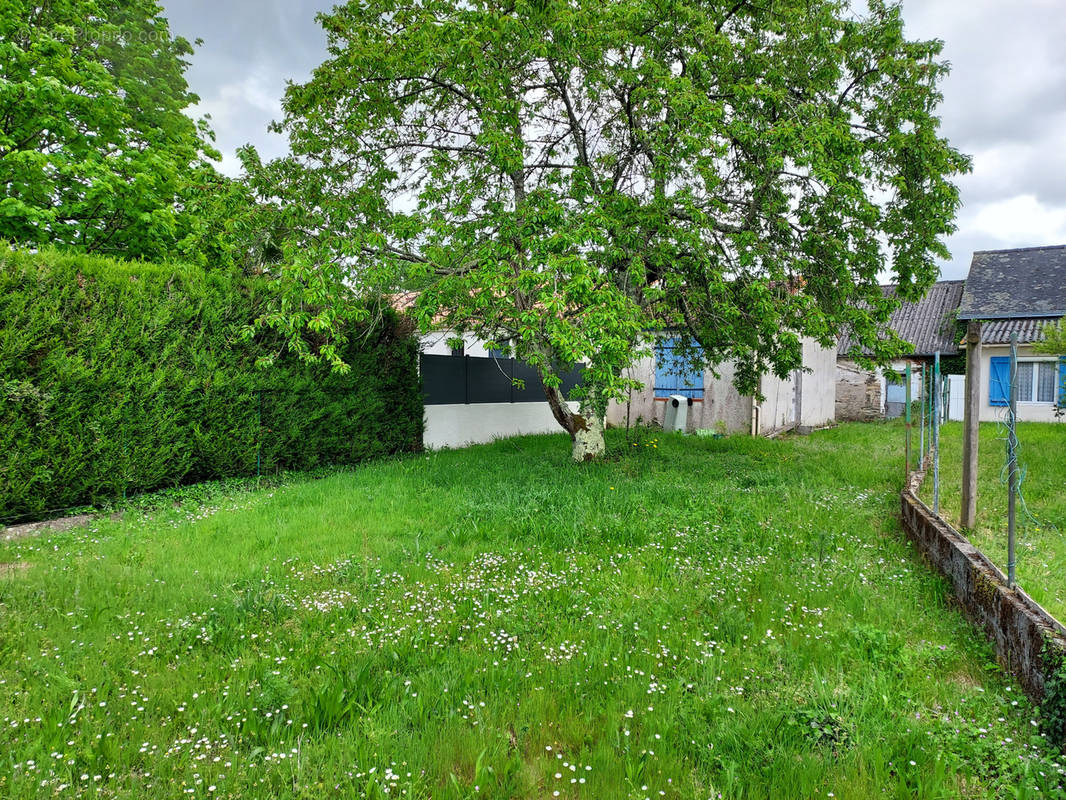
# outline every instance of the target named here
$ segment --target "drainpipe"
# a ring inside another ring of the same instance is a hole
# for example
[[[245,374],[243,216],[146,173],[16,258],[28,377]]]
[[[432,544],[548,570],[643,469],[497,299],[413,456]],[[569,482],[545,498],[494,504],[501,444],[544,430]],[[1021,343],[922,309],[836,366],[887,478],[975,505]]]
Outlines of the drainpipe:
[[[793,374],[794,388],[794,429],[796,433],[802,433],[802,415],[803,411],[802,406],[802,369],[796,369]]]

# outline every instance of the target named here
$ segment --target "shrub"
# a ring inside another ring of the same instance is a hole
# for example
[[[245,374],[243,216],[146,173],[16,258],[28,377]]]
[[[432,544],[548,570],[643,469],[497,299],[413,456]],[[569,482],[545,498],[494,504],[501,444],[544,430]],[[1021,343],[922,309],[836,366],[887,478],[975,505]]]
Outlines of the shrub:
[[[417,373],[417,343],[401,319],[387,312],[376,325],[352,331],[343,357],[352,369],[346,376],[282,355],[271,368],[257,368],[257,360],[282,350],[282,339],[269,331],[248,339],[243,332],[269,306],[274,288],[270,281],[186,266],[133,263],[48,250],[35,254],[3,247],[0,251],[0,521],[41,517],[65,509],[186,482],[332,464],[346,464],[421,447],[422,402]]]

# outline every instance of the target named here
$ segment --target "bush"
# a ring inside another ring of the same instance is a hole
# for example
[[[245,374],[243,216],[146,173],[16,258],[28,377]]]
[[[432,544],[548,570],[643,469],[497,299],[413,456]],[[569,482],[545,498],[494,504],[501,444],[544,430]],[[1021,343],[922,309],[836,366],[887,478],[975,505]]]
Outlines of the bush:
[[[100,503],[126,494],[207,479],[340,464],[421,448],[422,402],[417,373],[417,342],[399,318],[388,313],[377,326],[352,331],[343,357],[352,369],[346,376],[283,355],[271,368],[256,368],[257,361],[282,349],[282,339],[269,331],[250,339],[241,334],[268,307],[274,288],[269,281],[178,265],[151,265],[50,251],[32,254],[3,247],[0,251],[0,522],[39,518],[76,506]]]

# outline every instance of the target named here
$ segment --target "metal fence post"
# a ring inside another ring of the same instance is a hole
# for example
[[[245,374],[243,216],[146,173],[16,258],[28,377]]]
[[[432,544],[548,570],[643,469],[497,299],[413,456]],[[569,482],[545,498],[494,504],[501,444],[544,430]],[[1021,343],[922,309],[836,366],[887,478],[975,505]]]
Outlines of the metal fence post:
[[[926,376],[927,368],[923,362],[921,375],[922,381],[920,396],[920,435],[919,458],[919,469],[924,469],[925,453],[925,430]]]
[[[940,418],[940,394],[938,390],[938,385],[940,378],[940,354],[938,350],[934,355],[933,390],[931,399],[932,405],[932,429],[931,434],[933,442],[933,468],[934,486],[933,509],[934,514],[939,514],[939,440]]]
[[[1016,432],[1017,390],[1017,333],[1012,333],[1010,340],[1010,373],[1008,432],[1008,553],[1008,587],[1013,588],[1015,584],[1016,557],[1015,552],[1016,498],[1018,486],[1017,461],[1018,442]]]
[[[905,392],[905,481],[909,475],[911,462],[911,430],[912,426],[911,419],[911,365],[908,361],[905,368],[905,381],[906,383]]]

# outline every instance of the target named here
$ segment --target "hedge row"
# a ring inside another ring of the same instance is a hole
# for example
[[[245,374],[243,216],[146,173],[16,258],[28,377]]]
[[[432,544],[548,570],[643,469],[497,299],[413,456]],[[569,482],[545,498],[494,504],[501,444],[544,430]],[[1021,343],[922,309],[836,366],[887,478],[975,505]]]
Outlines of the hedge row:
[[[0,245],[0,523],[45,517],[60,510],[168,486],[207,479],[357,462],[368,458],[421,448],[422,402],[417,373],[417,342],[394,316],[372,329],[354,331],[344,357],[352,369],[346,376],[284,356],[269,368],[256,368],[256,359],[280,349],[280,340],[269,332],[249,341],[240,334],[268,306],[273,288],[268,281],[180,266],[133,263],[52,251],[30,254]]]

